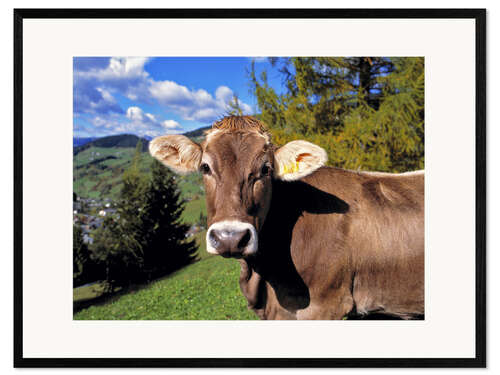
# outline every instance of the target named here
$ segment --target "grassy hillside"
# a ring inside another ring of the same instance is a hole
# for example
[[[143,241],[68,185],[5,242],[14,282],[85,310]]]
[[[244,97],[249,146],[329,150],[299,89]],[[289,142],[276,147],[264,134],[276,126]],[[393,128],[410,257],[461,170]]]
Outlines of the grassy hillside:
[[[200,245],[199,254],[201,260],[170,275],[145,286],[138,286],[123,290],[114,296],[75,313],[73,319],[80,320],[230,320],[242,320],[257,319],[256,315],[247,309],[247,302],[240,290],[238,282],[239,274],[239,261],[206,254],[204,240],[205,231],[197,235]],[[97,285],[74,289],[74,299],[77,303],[94,297],[102,292],[102,287]]]
[[[106,147],[98,147],[92,146],[80,152],[74,156],[73,167],[73,190],[79,196],[87,198],[96,198],[98,199],[109,198],[116,200],[120,191],[122,182],[122,174],[130,165],[134,152],[134,148]],[[151,156],[143,152],[141,162],[141,170],[147,171],[152,160]]]
[[[148,151],[149,141],[145,139],[132,134],[124,134],[120,135],[116,135],[98,138],[95,139],[78,147],[74,147],[73,154],[76,155],[81,152],[89,148],[94,147],[100,147],[109,148],[113,147],[124,148],[135,148],[139,140],[142,142],[142,151],[144,152]]]
[[[197,141],[201,138],[205,137],[204,136],[205,131],[211,129],[211,126],[207,126],[207,127],[198,128],[198,129],[184,133],[184,135]]]
[[[98,147],[92,146],[75,154],[73,164],[73,190],[80,197],[99,199],[109,198],[114,201],[118,199],[122,184],[122,174],[130,165],[135,151],[134,147]],[[185,176],[175,176],[180,190],[182,198],[186,200],[186,205],[183,218],[186,223],[194,223],[199,217],[200,211],[206,215],[204,192],[202,185],[201,174],[196,173]],[[153,158],[145,151],[141,156],[140,169],[145,173],[150,173],[150,168]]]
[[[155,281],[150,284],[121,289],[113,295],[103,296],[104,285],[99,283],[74,289],[74,320],[116,320],[120,319],[145,320],[186,320],[257,319],[256,315],[247,309],[247,302],[239,288],[239,261],[209,255],[205,249],[205,230],[194,235],[199,246],[197,255],[198,261],[168,276]],[[106,198],[116,201],[122,186],[122,174],[130,166],[136,147],[98,147],[94,141],[84,146],[90,145],[74,155],[73,173],[74,191],[80,197],[102,200]],[[201,174],[196,173],[185,176],[175,176],[182,197],[186,202],[182,218],[185,223],[193,224],[198,221],[201,213],[206,214],[205,198]],[[140,169],[149,174],[153,158],[145,151],[141,156]]]

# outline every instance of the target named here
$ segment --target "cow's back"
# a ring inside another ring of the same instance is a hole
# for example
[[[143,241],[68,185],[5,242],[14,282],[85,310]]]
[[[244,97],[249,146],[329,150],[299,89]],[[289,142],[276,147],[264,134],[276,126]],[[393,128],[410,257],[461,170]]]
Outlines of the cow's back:
[[[334,168],[324,167],[296,183],[278,183],[273,192],[273,201],[263,234],[261,272],[268,283],[268,309],[274,311],[281,309],[303,319],[338,319],[349,312],[361,314],[379,312],[406,318],[424,314],[424,173],[413,173],[397,175],[374,173],[361,173]]]

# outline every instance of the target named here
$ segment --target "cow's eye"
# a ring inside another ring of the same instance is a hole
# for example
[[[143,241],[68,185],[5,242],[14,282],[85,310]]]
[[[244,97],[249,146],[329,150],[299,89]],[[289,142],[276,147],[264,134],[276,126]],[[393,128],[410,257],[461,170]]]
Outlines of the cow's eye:
[[[268,176],[270,174],[270,170],[271,170],[269,166],[266,164],[264,164],[261,168],[261,175],[264,176]]]
[[[210,174],[211,171],[209,165],[205,163],[202,163],[200,167],[200,171],[204,174]]]

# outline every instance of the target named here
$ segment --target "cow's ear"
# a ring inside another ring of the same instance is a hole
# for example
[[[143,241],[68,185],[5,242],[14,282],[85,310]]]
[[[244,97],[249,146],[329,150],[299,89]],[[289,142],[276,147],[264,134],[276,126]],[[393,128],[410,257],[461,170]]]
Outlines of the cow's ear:
[[[310,174],[325,164],[327,160],[327,155],[324,149],[309,142],[301,140],[292,141],[281,147],[275,151],[274,158],[275,170],[274,174],[275,178],[287,181],[297,180]]]
[[[201,161],[202,153],[201,146],[182,135],[167,135],[158,137],[152,140],[149,145],[149,151],[152,156],[177,173],[184,174],[190,173],[198,170]]]

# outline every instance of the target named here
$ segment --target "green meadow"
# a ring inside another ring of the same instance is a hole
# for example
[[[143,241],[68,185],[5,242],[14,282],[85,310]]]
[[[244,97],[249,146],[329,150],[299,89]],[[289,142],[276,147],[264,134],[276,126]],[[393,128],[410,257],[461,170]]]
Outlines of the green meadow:
[[[256,315],[247,308],[247,302],[239,290],[238,280],[240,267],[238,261],[210,255],[205,250],[204,236],[206,232],[204,231],[196,235],[196,239],[200,244],[198,255],[198,261],[168,276],[157,280],[147,285],[135,285],[128,288],[119,290],[113,295],[101,298],[103,286],[99,284],[74,289],[75,320],[230,320],[235,319],[240,320],[257,319]]]
[[[208,254],[205,249],[205,230],[192,237],[199,245],[196,262],[167,276],[144,285],[134,285],[116,290],[111,294],[103,294],[105,286],[101,283],[75,288],[73,292],[74,312],[74,320],[196,320],[257,319],[256,315],[247,309],[247,302],[240,291],[238,282],[240,265],[237,260],[224,258]],[[133,147],[90,147],[74,155],[74,191],[78,196],[99,199],[109,198],[114,201],[118,198],[121,187],[121,176],[131,163],[134,152]],[[176,176],[176,180],[186,207],[181,217],[185,223],[192,224],[198,222],[201,213],[206,214],[205,197],[200,174],[193,174],[186,176]],[[153,158],[145,152],[141,154],[140,169],[147,173]]]

